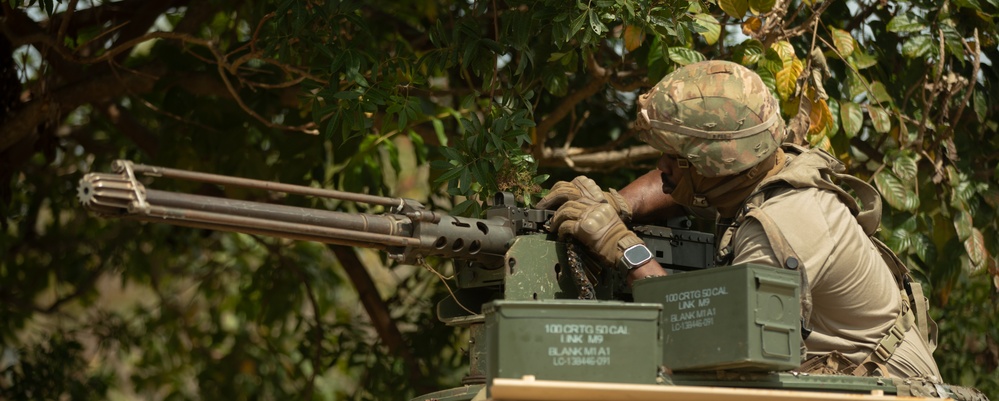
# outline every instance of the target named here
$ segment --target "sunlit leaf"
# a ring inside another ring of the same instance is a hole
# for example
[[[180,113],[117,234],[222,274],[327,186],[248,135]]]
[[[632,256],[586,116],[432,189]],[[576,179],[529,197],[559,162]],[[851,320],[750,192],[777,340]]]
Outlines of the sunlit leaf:
[[[910,184],[910,185],[914,184],[918,174],[918,158],[907,154],[899,154],[892,162],[892,170],[902,181]]]
[[[847,78],[845,84],[849,99],[852,100],[861,94],[865,93],[867,89],[866,79],[859,74],[855,73],[850,69],[847,73]]]
[[[898,229],[893,231],[888,239],[887,243],[892,249],[894,251],[899,254],[904,254],[912,246],[913,240],[913,234],[911,231],[904,229]]]
[[[746,14],[749,9],[749,0],[719,0],[718,3],[719,7],[727,14],[733,18],[740,19]]]
[[[904,33],[920,32],[928,27],[916,17],[907,13],[897,15],[890,20],[886,28],[889,32]]]
[[[988,256],[988,251],[986,248],[983,234],[976,228],[972,228],[972,231],[970,235],[964,242],[964,246],[974,269],[977,270],[984,266],[986,259]]]
[[[876,102],[880,104],[880,106],[886,106],[892,104],[893,100],[888,93],[886,88],[884,84],[879,81],[875,81],[870,84],[869,94],[874,98],[870,100],[872,103]]]
[[[917,196],[902,183],[893,173],[888,170],[882,170],[875,175],[875,184],[885,200],[892,208],[905,211],[912,211],[918,208],[919,204],[919,200]]]
[[[777,89],[781,100],[785,102],[795,93],[796,86],[798,77],[801,73],[804,67],[802,63],[799,59],[794,58],[789,65],[785,63],[786,67],[776,73],[776,79]]]
[[[830,98],[825,101],[828,103],[830,123],[828,126],[828,135],[833,136],[837,134],[840,130],[841,126],[840,121],[840,106],[838,101],[834,98]]]
[[[697,32],[701,34],[705,38],[705,42],[709,45],[715,44],[718,40],[720,36],[721,28],[720,23],[714,17],[709,14],[700,13],[693,16],[694,23],[697,28]]]
[[[956,3],[959,7],[966,8],[970,8],[977,11],[982,11],[981,6],[977,0],[955,0],[955,5]]]
[[[629,52],[633,51],[641,46],[644,40],[645,36],[645,32],[639,27],[632,25],[627,25],[624,31],[624,39],[625,47]]]
[[[776,3],[776,0],[750,0],[749,5],[750,9],[753,13],[758,14],[766,13],[772,10]]]
[[[819,99],[814,103],[812,103],[809,116],[810,122],[808,133],[810,135],[816,135],[826,130],[832,123],[832,117],[831,112],[825,100]],[[802,101],[810,101],[811,97],[807,97]]]
[[[758,40],[754,39],[748,39],[737,47],[733,59],[734,60],[745,66],[750,66],[757,63],[762,57],[764,53],[763,43]]]
[[[817,148],[822,149],[828,152],[833,153],[834,149],[830,140],[828,136],[822,135],[819,135],[812,137],[809,143],[812,148]]]
[[[856,103],[847,101],[842,101],[840,104],[840,116],[843,129],[848,138],[853,138],[859,133],[863,123],[863,111],[860,105]]]
[[[758,32],[762,27],[762,21],[759,17],[753,16],[748,18],[741,24],[741,28],[744,35],[750,36]]]
[[[790,67],[793,61],[797,59],[793,46],[790,42],[784,41],[780,41],[771,45],[771,47],[776,53],[782,64],[780,69],[786,69]]]
[[[964,40],[960,32],[959,32],[950,24],[940,24],[940,30],[943,32],[945,48],[950,55],[961,58],[964,58]]]
[[[686,65],[705,60],[705,57],[700,53],[691,49],[683,47],[670,47],[668,50],[669,58],[680,65]]]
[[[851,55],[849,59],[852,66],[853,66],[859,70],[865,69],[873,66],[877,64],[877,60],[876,56],[869,54],[865,53],[862,49],[856,49]]]
[[[915,36],[906,39],[902,46],[902,55],[908,58],[920,58],[928,55],[932,53],[934,48],[933,42],[931,38],[927,36]]]
[[[833,38],[833,42],[841,57],[845,58],[851,55],[854,51],[854,39],[850,33],[844,30],[834,28],[830,29]]]
[[[609,30],[603,23],[597,13],[588,11],[590,28],[597,36],[602,35]]]
[[[872,121],[872,123],[876,131],[880,133],[888,133],[891,128],[890,115],[886,110],[880,107],[868,104],[867,108]]]

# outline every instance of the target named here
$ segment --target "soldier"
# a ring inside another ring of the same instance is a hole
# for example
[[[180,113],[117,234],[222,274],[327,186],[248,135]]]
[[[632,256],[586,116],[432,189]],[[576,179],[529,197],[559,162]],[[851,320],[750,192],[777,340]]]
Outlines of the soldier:
[[[926,314],[927,303],[917,283],[910,282],[904,266],[885,246],[872,237],[880,223],[881,197],[869,184],[843,173],[843,164],[822,150],[783,145],[785,129],[777,101],[756,73],[738,64],[722,61],[708,61],[685,66],[664,77],[655,87],[639,98],[637,125],[642,140],[663,153],[657,168],[619,191],[604,192],[587,177],[557,183],[538,206],[542,208],[558,208],[551,225],[561,235],[573,235],[605,262],[627,269],[628,282],[665,273],[636,234],[625,226],[631,221],[669,213],[678,206],[716,210],[720,230],[717,260],[721,264],[755,263],[802,271],[802,332],[805,348],[803,370],[828,370],[859,375],[879,374],[905,378],[920,377],[937,383],[940,374],[932,355],[937,327]],[[861,199],[860,204],[837,183],[845,184]]]

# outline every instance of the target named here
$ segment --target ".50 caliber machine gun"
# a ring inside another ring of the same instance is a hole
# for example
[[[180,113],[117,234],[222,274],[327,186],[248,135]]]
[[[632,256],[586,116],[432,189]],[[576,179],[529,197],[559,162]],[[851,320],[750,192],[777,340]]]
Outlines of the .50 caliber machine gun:
[[[611,299],[620,298],[620,280],[610,270],[588,265],[584,272],[582,264],[592,265],[584,255],[566,255],[565,248],[572,245],[557,241],[546,231],[545,224],[552,215],[551,211],[518,207],[511,193],[500,193],[495,196],[485,218],[463,218],[429,210],[415,200],[376,196],[137,164],[123,159],[112,164],[113,173],[88,173],[79,181],[78,196],[85,207],[101,216],[170,224],[200,228],[378,249],[399,262],[413,264],[430,257],[454,259],[458,288],[464,293],[473,288],[480,289],[477,299],[488,302],[506,288],[504,299],[553,299],[560,298]],[[139,176],[185,180],[384,206],[389,211],[382,214],[350,213],[148,189],[140,180]],[[677,219],[675,227],[642,226],[635,227],[663,266],[680,270],[702,269],[712,265],[713,235],[687,230],[689,222]],[[553,248],[547,257],[527,256],[518,250],[531,248],[532,255],[538,246]],[[546,269],[534,268],[538,260],[545,260]]]

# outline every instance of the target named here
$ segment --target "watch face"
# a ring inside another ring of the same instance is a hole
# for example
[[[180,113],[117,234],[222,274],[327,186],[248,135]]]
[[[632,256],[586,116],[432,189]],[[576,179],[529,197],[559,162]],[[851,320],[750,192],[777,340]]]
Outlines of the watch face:
[[[633,268],[641,265],[652,259],[652,252],[644,245],[637,245],[631,247],[624,251],[624,260]]]

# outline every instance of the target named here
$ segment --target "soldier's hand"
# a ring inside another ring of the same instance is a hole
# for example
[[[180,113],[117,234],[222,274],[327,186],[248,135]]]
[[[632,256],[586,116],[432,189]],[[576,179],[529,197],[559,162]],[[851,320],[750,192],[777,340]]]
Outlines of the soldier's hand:
[[[625,222],[630,221],[632,214],[631,207],[619,193],[613,189],[605,192],[592,180],[585,176],[578,176],[570,182],[562,181],[556,183],[545,197],[536,204],[538,209],[557,209],[568,201],[580,201],[584,203],[598,203],[607,202],[614,208],[617,215]]]
[[[594,253],[599,256],[602,262],[615,267],[623,255],[623,250],[642,242],[635,233],[627,229],[614,207],[607,203],[594,203],[576,200],[572,200],[564,203],[557,211],[551,221],[551,228],[561,236],[570,235],[574,237],[586,246]]]

